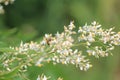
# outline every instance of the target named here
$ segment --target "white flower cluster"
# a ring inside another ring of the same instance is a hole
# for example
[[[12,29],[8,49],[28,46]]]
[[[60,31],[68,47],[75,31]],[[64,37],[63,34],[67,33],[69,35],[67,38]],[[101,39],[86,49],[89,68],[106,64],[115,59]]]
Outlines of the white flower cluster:
[[[50,54],[53,56],[48,58],[50,59],[48,60],[53,61],[54,64],[58,63],[67,64],[71,64],[75,65],[81,69],[79,70],[86,70],[90,68],[91,66],[89,63],[88,59],[85,59],[85,56],[82,55],[82,52],[77,49],[73,50],[75,49],[72,49],[73,46],[75,41],[73,37],[75,34],[76,36],[76,32],[72,30],[75,28],[75,27],[73,23],[72,21],[69,26],[68,24],[68,27],[64,26],[64,32],[60,33],[57,32],[55,35],[55,36],[50,35],[52,34],[46,34],[42,42],[42,44],[45,46],[46,45],[50,46],[51,50],[51,52],[54,54]]]
[[[4,12],[3,5],[1,4],[7,5],[12,3],[16,0],[0,0],[0,14],[3,14]]]
[[[87,25],[87,23],[85,26],[81,27],[79,27],[78,34],[79,32],[79,36],[78,39],[81,44],[81,42],[86,43],[87,52],[86,50],[86,52],[90,55],[97,56],[95,57],[103,56],[101,57],[107,56],[109,56],[107,55],[111,52],[110,51],[114,49],[114,45],[120,45],[120,32],[117,33],[113,31],[113,28],[107,29],[102,29],[101,26],[102,25],[100,25],[95,22],[94,21],[91,25]]]
[[[120,45],[120,32],[117,33],[113,31],[113,28],[107,29],[103,29],[99,24],[95,22],[91,23],[91,25],[86,25],[82,27],[79,27],[78,31],[76,31],[74,30],[75,26],[72,21],[67,27],[65,25],[64,27],[64,31],[60,33],[58,31],[55,35],[49,34],[45,34],[42,41],[38,43],[37,42],[23,43],[22,41],[19,47],[11,47],[10,49],[14,50],[13,51],[13,52],[4,53],[3,57],[0,60],[2,60],[2,64],[4,68],[4,70],[11,71],[13,66],[20,66],[20,70],[18,71],[25,71],[27,70],[27,66],[31,66],[33,63],[37,66],[39,66],[41,67],[44,63],[53,62],[53,64],[61,63],[66,65],[69,64],[75,65],[75,66],[80,68],[80,70],[87,70],[92,66],[87,58],[87,55],[91,55],[97,57],[103,57],[107,56],[111,53],[110,51],[114,49],[114,46]],[[38,80],[47,80],[46,76],[40,76],[42,77],[38,77]]]
[[[37,80],[47,80],[51,77],[48,77],[42,74],[41,76],[38,76]],[[64,80],[62,78],[58,78],[57,80]]]
[[[50,78],[48,78],[44,75],[43,74],[40,76],[38,76],[37,80],[48,80]]]

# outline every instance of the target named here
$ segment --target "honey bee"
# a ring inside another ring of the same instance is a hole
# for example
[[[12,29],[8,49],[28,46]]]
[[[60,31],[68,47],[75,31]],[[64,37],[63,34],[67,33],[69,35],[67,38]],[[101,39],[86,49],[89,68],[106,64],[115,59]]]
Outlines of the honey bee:
[[[46,39],[47,46],[48,45],[50,45],[50,43],[52,40],[52,38],[48,38],[50,39]]]

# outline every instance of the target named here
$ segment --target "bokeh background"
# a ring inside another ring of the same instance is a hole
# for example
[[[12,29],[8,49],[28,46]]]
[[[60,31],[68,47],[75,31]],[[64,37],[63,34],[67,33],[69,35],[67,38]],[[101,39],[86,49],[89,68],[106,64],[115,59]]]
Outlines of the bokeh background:
[[[4,15],[0,15],[0,47],[7,46],[17,46],[21,41],[28,42],[32,40],[35,41],[39,41],[43,37],[45,33],[56,33],[58,30],[60,33],[63,29],[63,25],[68,25],[70,21],[74,21],[74,22],[77,27],[82,26],[87,22],[88,24],[92,22],[92,21],[96,21],[100,23],[100,25],[101,23],[103,28],[108,28],[115,27],[115,31],[120,31],[120,0],[16,0],[13,5],[5,6],[5,11],[6,11]],[[113,52],[113,56],[110,56],[106,58],[101,58],[97,59],[93,58],[91,60],[92,65],[93,63],[93,68],[85,72],[86,71],[81,71],[73,66],[69,65],[65,66],[66,65],[57,64],[59,65],[46,64],[41,68],[40,68],[33,66],[28,68],[29,71],[25,74],[31,79],[29,80],[36,80],[37,76],[38,75],[43,73],[48,76],[51,76],[51,80],[55,80],[59,76],[64,78],[64,80],[120,80],[120,47],[116,47],[116,48]],[[17,78],[14,80],[22,80],[18,78]]]

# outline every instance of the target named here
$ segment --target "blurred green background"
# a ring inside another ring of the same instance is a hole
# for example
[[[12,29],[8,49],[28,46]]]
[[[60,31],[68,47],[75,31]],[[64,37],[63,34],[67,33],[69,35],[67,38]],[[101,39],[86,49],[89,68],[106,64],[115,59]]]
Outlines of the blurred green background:
[[[4,15],[0,15],[0,47],[12,45],[10,46],[16,46],[22,41],[27,42],[32,40],[35,41],[39,41],[44,34],[47,33],[55,33],[58,31],[62,31],[64,25],[68,25],[70,21],[74,21],[74,22],[77,27],[82,26],[87,22],[88,23],[93,22],[91,21],[96,21],[103,25],[101,27],[106,28],[115,27],[115,31],[120,31],[120,0],[16,0],[13,5],[5,6],[5,11],[6,11]],[[57,64],[59,65],[54,66],[51,64],[45,64],[44,67],[40,68],[34,66],[27,68],[30,70],[27,72],[27,76],[31,79],[29,80],[36,80],[37,76],[43,72],[44,72],[45,75],[50,76],[51,76],[51,80],[55,80],[59,76],[64,78],[64,80],[120,80],[120,47],[116,47],[116,48],[113,52],[113,56],[110,56],[106,58],[94,59],[96,58],[91,59],[91,63],[93,64],[93,68],[92,68],[86,72],[85,71],[81,71],[77,68],[73,67],[75,66],[67,65],[68,66]],[[17,80],[21,80],[18,78],[14,79]]]

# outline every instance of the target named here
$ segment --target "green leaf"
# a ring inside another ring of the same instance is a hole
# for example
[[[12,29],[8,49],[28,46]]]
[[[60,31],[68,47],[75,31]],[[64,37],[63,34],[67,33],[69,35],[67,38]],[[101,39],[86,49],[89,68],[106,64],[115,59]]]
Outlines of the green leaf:
[[[11,78],[15,76],[18,71],[19,67],[19,66],[13,69],[13,70],[9,72],[5,72],[1,74],[0,75],[0,80],[13,80]]]
[[[4,37],[7,37],[15,33],[17,30],[16,28],[8,30],[7,30],[0,32],[0,35]]]
[[[15,50],[8,48],[0,48],[0,52],[2,52],[2,53],[7,52],[15,52]],[[1,53],[0,53],[0,54],[1,54]]]

